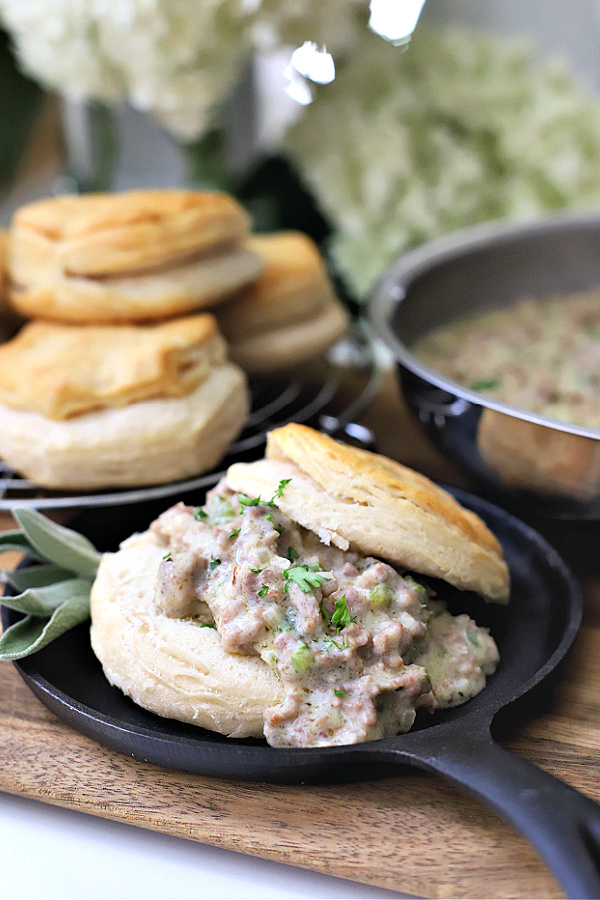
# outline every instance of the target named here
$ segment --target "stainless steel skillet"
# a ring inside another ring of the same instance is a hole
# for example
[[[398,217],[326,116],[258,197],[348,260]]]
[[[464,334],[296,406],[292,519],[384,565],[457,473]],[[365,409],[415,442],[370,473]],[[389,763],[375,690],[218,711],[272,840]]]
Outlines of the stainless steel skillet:
[[[451,608],[472,613],[481,624],[489,625],[501,649],[501,664],[484,692],[464,706],[421,717],[412,732],[389,739],[351,746],[304,749],[274,749],[259,741],[234,741],[146,713],[109,685],[90,647],[86,626],[80,626],[34,656],[20,662],[17,667],[36,695],[63,721],[109,748],[148,762],[206,776],[270,782],[307,782],[381,776],[400,766],[413,766],[439,774],[493,807],[533,842],[557,877],[566,893],[573,898],[599,898],[600,894],[600,806],[496,743],[506,733],[515,723],[536,712],[547,701],[553,677],[576,636],[582,614],[582,597],[577,581],[553,549],[536,532],[499,508],[462,492],[453,491],[463,504],[475,510],[489,525],[503,545],[512,574],[513,592],[509,607],[485,606],[473,596],[456,593],[448,598]],[[76,525],[103,550],[136,528],[120,513],[119,527],[113,522],[107,538],[107,523],[96,516]],[[11,621],[11,612],[3,609],[3,622]]]

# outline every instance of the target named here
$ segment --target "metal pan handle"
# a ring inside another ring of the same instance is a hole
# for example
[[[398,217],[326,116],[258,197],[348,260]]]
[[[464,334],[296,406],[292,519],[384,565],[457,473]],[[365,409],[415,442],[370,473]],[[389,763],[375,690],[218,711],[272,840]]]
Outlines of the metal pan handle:
[[[429,751],[425,749],[431,742],[430,733],[422,745],[423,753],[417,750],[419,740],[411,753],[399,752],[396,757],[397,762],[407,762],[442,776],[492,807],[529,839],[544,859],[569,897],[575,900],[598,900],[600,896],[600,805],[521,757],[502,748],[488,733],[483,735],[478,730],[473,733],[447,734],[442,742],[435,741]]]

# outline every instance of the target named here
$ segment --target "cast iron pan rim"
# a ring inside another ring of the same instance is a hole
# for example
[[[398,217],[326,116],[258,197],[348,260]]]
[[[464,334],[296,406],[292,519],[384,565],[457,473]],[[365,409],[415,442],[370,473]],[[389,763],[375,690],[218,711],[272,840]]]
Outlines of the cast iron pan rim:
[[[541,683],[561,662],[573,643],[580,626],[583,610],[583,597],[581,589],[574,575],[558,553],[537,531],[502,508],[484,499],[455,487],[444,487],[468,508],[474,505],[478,514],[502,520],[517,530],[544,559],[548,570],[557,571],[565,591],[566,623],[558,645],[546,662],[509,696],[492,697],[487,705],[485,690],[481,696],[482,701],[474,708],[467,704],[463,709],[463,722],[481,719],[487,728],[497,714]],[[123,725],[121,721],[104,712],[97,712],[54,686],[36,670],[34,655],[21,661],[15,659],[14,664],[22,678],[38,698],[54,711],[59,707],[72,711],[78,720],[87,724],[87,734],[98,740],[98,725],[107,727],[113,736],[135,734],[157,743],[195,747],[196,739],[188,734],[162,734],[138,724]],[[405,746],[408,750],[412,740],[420,740],[421,731],[417,730],[363,744],[308,748],[274,748],[262,742],[249,744],[233,739],[224,744],[223,739],[213,740],[203,737],[198,743],[198,752],[222,754],[251,753],[253,758],[259,757],[266,765],[271,761],[285,766],[286,762],[309,763],[318,751],[321,762],[339,755],[341,751],[353,757],[360,756],[361,750]],[[2,606],[2,622],[6,627],[11,612],[7,607]],[[433,722],[423,730],[443,728],[451,722]],[[104,733],[99,742],[106,742]],[[25,558],[18,567],[26,565]]]

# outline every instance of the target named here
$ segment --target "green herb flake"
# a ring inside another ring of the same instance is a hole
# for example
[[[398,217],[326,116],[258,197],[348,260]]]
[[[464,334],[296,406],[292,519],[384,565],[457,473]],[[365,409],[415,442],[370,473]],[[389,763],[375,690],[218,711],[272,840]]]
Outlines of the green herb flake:
[[[240,533],[241,529],[241,527],[239,528],[234,530],[230,532],[227,536],[229,538],[233,538],[237,537]]]
[[[341,697],[346,696],[347,693],[348,692],[342,689],[334,689],[334,695],[337,697]]]
[[[221,564],[221,559],[219,558],[215,558],[210,561],[210,568],[212,572],[215,568]]]
[[[349,626],[352,622],[356,622],[356,616],[352,617],[345,601],[345,594],[341,598],[335,601],[335,610],[331,618],[331,624],[336,626],[338,633],[344,628]]]
[[[197,507],[194,511],[193,517],[195,521],[207,519],[208,515],[202,507]]]
[[[291,567],[284,571],[284,578],[286,579],[285,592],[289,594],[289,588],[292,581],[296,583],[304,593],[309,593],[314,589],[319,588],[324,581],[331,580],[326,576],[319,573],[319,568],[318,564],[299,564],[301,565]]]
[[[465,631],[465,637],[467,641],[473,648],[477,649],[481,649],[481,642],[479,636],[473,632],[469,631]]]
[[[287,558],[289,561],[291,563],[299,559],[299,554],[291,545],[288,549],[287,554]]]
[[[238,499],[241,508],[239,513],[242,513],[244,507],[250,507],[257,506],[261,503],[260,496],[251,498],[246,495],[242,493],[238,493]]]
[[[165,554],[162,558],[163,560],[168,561],[172,561],[172,556],[170,550],[169,552]]]
[[[276,491],[275,490],[274,498],[281,498],[283,495],[283,490],[288,483],[293,479],[289,478],[287,479],[283,479],[280,481]]]
[[[481,379],[473,382],[468,385],[471,390],[478,391],[491,391],[500,388],[500,379]]]
[[[267,520],[270,521],[274,529],[280,534],[285,530],[284,525],[275,523],[274,518],[272,514],[268,514],[266,517]]]
[[[266,596],[269,590],[269,586],[265,584],[264,583],[258,592],[258,597],[263,598]]]
[[[263,568],[254,568],[250,569],[250,572],[253,574],[259,574],[264,570],[264,566]]]
[[[201,623],[200,627],[203,628],[210,628],[215,629],[216,627],[214,624],[210,623]]]

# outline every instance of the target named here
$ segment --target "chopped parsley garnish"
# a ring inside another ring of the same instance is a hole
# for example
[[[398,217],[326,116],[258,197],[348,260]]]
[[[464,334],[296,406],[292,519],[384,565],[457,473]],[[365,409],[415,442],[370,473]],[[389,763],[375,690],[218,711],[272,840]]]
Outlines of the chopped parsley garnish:
[[[258,592],[258,596],[263,599],[267,594],[269,590],[269,586],[265,584],[264,583]]]
[[[304,593],[310,593],[314,588],[319,588],[324,581],[331,580],[326,576],[319,573],[319,568],[318,564],[301,564],[296,566],[293,566],[284,571],[284,578],[286,579],[285,592],[289,592],[290,583],[294,581]]]
[[[227,536],[228,538],[232,538],[236,537],[240,534],[241,528],[242,527],[239,528],[234,530],[230,532]]]
[[[164,560],[168,561],[172,561],[172,556],[170,550],[169,552],[165,554],[162,558]]]
[[[473,382],[469,384],[470,389],[477,391],[485,391],[494,390],[500,387],[500,381],[497,379],[481,379]]]
[[[331,618],[331,624],[336,626],[338,633],[344,628],[349,626],[352,622],[356,622],[356,617],[351,615],[345,600],[345,594],[341,598],[335,601],[335,610]]]
[[[221,564],[221,559],[219,558],[215,558],[210,561],[210,569],[213,570],[219,565]]]
[[[268,514],[266,517],[267,520],[270,521],[273,526],[274,530],[278,531],[279,535],[280,534],[285,530],[284,525],[275,523],[274,519],[272,514]]]
[[[334,689],[334,695],[337,697],[342,697],[346,695],[347,693],[345,690],[341,689]]]
[[[289,478],[287,479],[283,479],[280,481],[273,498],[281,498],[283,495],[283,490],[288,483],[293,479]]]
[[[288,549],[287,554],[287,558],[290,562],[291,563],[298,559],[299,558],[299,554],[291,545]]]
[[[204,519],[208,518],[208,515],[202,507],[196,507],[193,517],[195,521],[196,520]]]
[[[263,568],[253,568],[249,571],[253,574],[260,574],[263,570]]]
[[[210,628],[215,629],[216,626],[214,624],[210,623],[201,623],[201,626],[199,627],[206,628]]]
[[[477,649],[481,649],[481,642],[477,634],[470,631],[465,631],[465,637],[467,641],[473,648]]]
[[[246,495],[242,493],[238,493],[238,500],[240,504],[240,514],[242,514],[244,507],[249,507],[258,506],[261,502],[260,497],[251,498]]]

